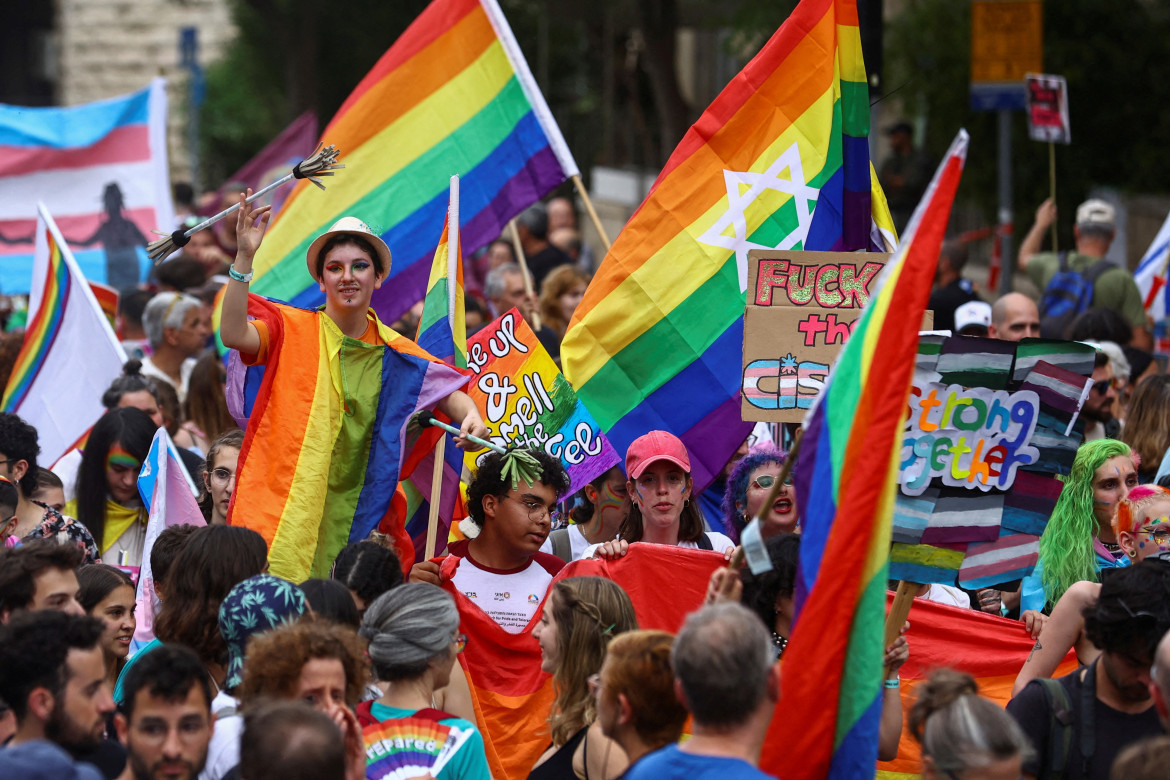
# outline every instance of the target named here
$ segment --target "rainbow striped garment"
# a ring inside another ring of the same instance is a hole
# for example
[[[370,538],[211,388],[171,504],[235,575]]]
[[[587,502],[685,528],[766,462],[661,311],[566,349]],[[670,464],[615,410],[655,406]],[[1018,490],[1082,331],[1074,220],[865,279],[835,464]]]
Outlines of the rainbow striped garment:
[[[966,155],[967,135],[961,131],[911,220],[903,242],[840,355],[808,419],[796,479],[798,495],[817,497],[802,504],[800,566],[797,578],[795,627],[782,663],[783,702],[771,724],[761,766],[784,778],[851,778],[873,776],[877,756],[888,560],[902,434],[917,352],[918,331],[935,276],[938,255]]]
[[[496,0],[434,0],[367,74],[322,133],[322,141],[338,146],[347,169],[330,181],[327,197],[298,186],[269,230],[256,260],[252,292],[307,308],[324,301],[316,285],[304,271],[305,251],[313,239],[344,214],[357,216],[378,230],[396,258],[386,284],[374,296],[373,307],[387,323],[396,319],[425,294],[430,258],[438,241],[450,175],[462,177],[462,237],[464,250],[473,251],[497,237],[508,220],[578,171]]]
[[[680,437],[690,451],[695,483],[702,487],[717,475],[751,428],[740,417],[741,354],[748,250],[755,248],[823,250],[884,249],[894,241],[893,224],[869,160],[867,141],[869,121],[868,98],[855,3],[851,0],[804,0],[763,49],[721,93],[678,145],[646,198],[617,239],[577,309],[562,346],[564,372],[619,452],[647,430],[665,429]]]
[[[416,411],[433,408],[441,399],[466,385],[466,377],[382,324],[372,312],[368,314],[384,344],[379,347],[345,336],[326,314],[279,305],[253,295],[249,298],[249,314],[265,322],[269,331],[269,352],[242,448],[237,486],[229,512],[229,523],[256,529],[268,543],[271,574],[295,582],[328,574],[331,563],[344,545],[364,539],[389,510],[401,473],[409,474],[438,438],[438,429],[428,429],[417,436],[406,429],[409,419]]]

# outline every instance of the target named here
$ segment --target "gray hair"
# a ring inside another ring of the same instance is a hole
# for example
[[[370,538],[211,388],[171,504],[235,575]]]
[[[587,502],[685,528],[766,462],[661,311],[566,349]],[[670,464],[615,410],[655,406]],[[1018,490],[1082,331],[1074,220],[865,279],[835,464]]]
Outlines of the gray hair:
[[[368,651],[378,679],[392,681],[417,678],[425,672],[430,661],[450,652],[451,644],[459,623],[459,615],[453,598],[439,587],[428,583],[409,583],[394,588],[380,596],[367,608],[359,634],[370,641]]]
[[[759,617],[738,602],[706,606],[688,616],[672,647],[671,666],[682,687],[686,705],[697,723],[718,728],[739,726],[747,721],[765,697],[768,676],[774,660],[770,636]]]
[[[520,275],[523,271],[517,263],[506,263],[491,270],[486,277],[484,285],[484,295],[490,301],[499,300],[507,290],[507,280],[513,275]]]
[[[539,202],[522,211],[516,218],[517,225],[525,227],[532,236],[539,240],[547,239],[548,231],[548,216],[546,207]]]
[[[156,295],[150,300],[143,311],[142,320],[143,329],[152,348],[157,348],[162,342],[165,328],[182,328],[188,312],[203,305],[196,297],[177,292],[164,292]]]

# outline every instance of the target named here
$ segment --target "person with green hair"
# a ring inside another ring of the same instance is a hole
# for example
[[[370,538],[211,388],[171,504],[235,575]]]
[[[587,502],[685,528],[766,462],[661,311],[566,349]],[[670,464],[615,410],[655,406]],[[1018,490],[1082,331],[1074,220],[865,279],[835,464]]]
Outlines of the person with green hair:
[[[1121,552],[1112,523],[1113,515],[1118,505],[1138,483],[1133,453],[1128,445],[1118,440],[1104,439],[1085,443],[1079,448],[1054,510],[1040,539],[1038,561],[1034,570],[1021,584],[1021,611],[1032,610],[1048,611],[1073,584],[1080,581],[1098,582],[1101,569],[1128,566],[1128,558]]]

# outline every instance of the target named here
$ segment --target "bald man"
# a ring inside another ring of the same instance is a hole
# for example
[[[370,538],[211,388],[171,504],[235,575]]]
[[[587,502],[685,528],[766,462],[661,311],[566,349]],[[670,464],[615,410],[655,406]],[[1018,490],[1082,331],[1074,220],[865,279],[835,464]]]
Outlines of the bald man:
[[[988,330],[989,337],[1009,341],[1019,341],[1024,338],[1038,338],[1040,334],[1040,321],[1038,309],[1035,302],[1030,298],[1020,293],[1013,292],[1005,295],[996,300],[992,308],[992,322]]]

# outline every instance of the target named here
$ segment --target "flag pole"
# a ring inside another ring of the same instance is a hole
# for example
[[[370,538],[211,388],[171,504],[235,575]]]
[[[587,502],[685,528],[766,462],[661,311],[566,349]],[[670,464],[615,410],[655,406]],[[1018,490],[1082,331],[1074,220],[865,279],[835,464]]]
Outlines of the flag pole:
[[[906,581],[899,581],[898,587],[887,617],[885,628],[883,652],[897,639],[907,618],[920,584]],[[883,679],[889,679],[890,667],[885,667]]]
[[[607,253],[611,250],[611,242],[602,224],[586,189],[583,184],[579,174],[573,174],[571,179],[586,208],[592,222],[599,235]]]
[[[1055,159],[1055,142],[1049,141],[1049,148],[1050,176],[1050,195],[1054,204],[1056,203],[1056,182]],[[1057,253],[1057,223],[1054,219],[1051,226],[1052,244],[1052,251]]]
[[[443,469],[445,462],[445,451],[447,439],[447,435],[443,434],[439,439],[435,449],[428,517],[428,528],[425,549],[425,560],[429,560],[434,557],[437,539],[440,499],[441,499]]]
[[[525,290],[528,297],[535,297],[532,278],[529,272],[526,257],[519,236],[515,219],[509,221],[509,229],[514,251],[518,264],[522,271]],[[538,304],[533,313],[531,325],[534,332],[542,329]]]

